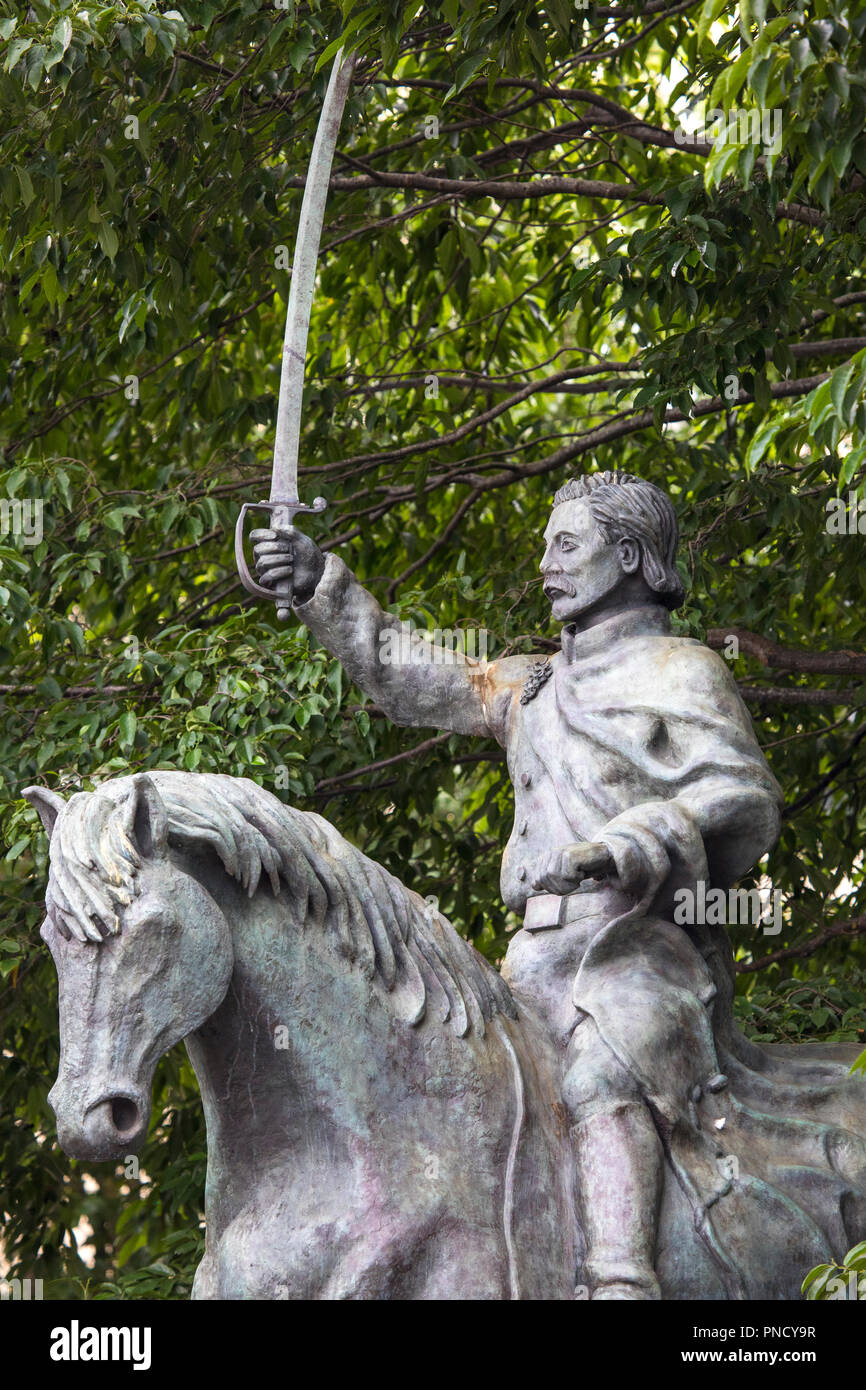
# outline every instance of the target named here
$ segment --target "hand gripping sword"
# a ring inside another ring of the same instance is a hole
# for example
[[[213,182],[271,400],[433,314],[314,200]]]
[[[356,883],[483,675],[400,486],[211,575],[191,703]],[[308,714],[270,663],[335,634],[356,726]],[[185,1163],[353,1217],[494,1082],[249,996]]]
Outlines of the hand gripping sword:
[[[264,509],[272,513],[272,527],[291,532],[296,513],[321,512],[326,506],[325,498],[316,497],[311,507],[304,504],[298,498],[298,462],[306,351],[318,253],[334,152],[356,56],[351,53],[344,62],[341,48],[334,61],[315,138],[303,196],[293,265],[282,356],[270,500],[242,506],[235,528],[235,555],[239,576],[246,591],[257,597],[277,600],[277,617],[283,621],[290,615],[293,596],[292,578],[281,580],[273,590],[256,583],[248,569],[244,552],[244,526],[247,510]]]

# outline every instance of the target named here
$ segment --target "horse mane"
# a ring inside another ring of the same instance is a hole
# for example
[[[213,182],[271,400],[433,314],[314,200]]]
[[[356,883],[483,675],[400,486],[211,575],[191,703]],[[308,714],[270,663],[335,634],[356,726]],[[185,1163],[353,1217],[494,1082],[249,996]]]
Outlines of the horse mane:
[[[309,916],[319,922],[339,954],[384,986],[401,1016],[414,1025],[424,1019],[430,998],[460,1037],[474,1028],[483,1037],[485,1021],[500,1013],[516,1018],[516,1007],[506,984],[482,956],[458,934],[435,908],[348,842],[322,816],[287,806],[252,780],[219,774],[155,771],[148,774],[167,810],[169,842],[184,850],[214,850],[226,872],[253,897],[265,876],[275,897],[286,887],[298,906],[299,923]],[[97,944],[121,930],[119,911],[138,894],[141,859],[132,836],[133,777],[110,780],[94,791],[73,794],[58,816],[50,844],[50,873],[46,899],[48,915],[64,936]]]

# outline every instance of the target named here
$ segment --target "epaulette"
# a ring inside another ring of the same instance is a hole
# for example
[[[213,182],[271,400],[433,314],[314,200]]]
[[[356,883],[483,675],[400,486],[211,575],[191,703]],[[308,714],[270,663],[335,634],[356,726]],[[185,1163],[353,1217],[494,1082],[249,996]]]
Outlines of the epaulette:
[[[548,659],[533,664],[526,679],[520,698],[520,703],[524,705],[532,701],[553,673],[552,662]]]

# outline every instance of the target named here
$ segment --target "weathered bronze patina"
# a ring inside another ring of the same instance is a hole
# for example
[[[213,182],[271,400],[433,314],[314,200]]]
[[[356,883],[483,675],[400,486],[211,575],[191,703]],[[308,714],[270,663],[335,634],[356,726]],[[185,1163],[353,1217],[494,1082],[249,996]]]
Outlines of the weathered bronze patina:
[[[207,1250],[193,1289],[197,1298],[451,1298],[796,1299],[805,1272],[866,1238],[866,1087],[847,1072],[858,1048],[828,1045],[756,1047],[732,1021],[733,958],[723,923],[703,906],[736,883],[775,843],[782,801],[725,662],[698,642],[671,633],[670,613],[681,601],[675,512],[664,493],[631,475],[597,474],[570,483],[555,496],[540,568],[563,639],[557,655],[477,662],[458,651],[431,662],[429,644],[382,609],[341,560],[296,531],[254,533],[261,584],[277,592],[291,578],[296,613],[395,722],[495,737],[506,750],[516,813],[500,876],[504,903],[523,916],[499,977],[435,910],[347,842],[322,817],[294,810],[246,779],[169,772],[119,779],[70,799],[29,788],[51,838],[45,935],[60,975],[62,1056],[52,1100],[64,1149],[82,1159],[115,1161],[140,1146],[146,1133],[156,1061],[183,1037],[199,1078],[208,1127]]]

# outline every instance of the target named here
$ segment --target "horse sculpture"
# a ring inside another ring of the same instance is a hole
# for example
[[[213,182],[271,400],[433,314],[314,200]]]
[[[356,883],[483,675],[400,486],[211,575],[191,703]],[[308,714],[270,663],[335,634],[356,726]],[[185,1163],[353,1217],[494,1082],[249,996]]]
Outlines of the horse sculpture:
[[[50,874],[42,935],[53,953],[60,984],[61,1063],[50,1098],[60,1143],[71,1157],[116,1163],[140,1147],[149,1129],[151,1081],[158,1059],[183,1038],[198,1078],[207,1122],[206,1253],[195,1277],[192,1298],[571,1299],[581,1270],[582,1238],[566,1119],[558,1102],[556,1050],[518,994],[429,904],[343,839],[323,817],[289,808],[251,781],[221,775],[157,772],[116,779],[67,800],[38,787],[26,790],[50,835]],[[796,1120],[779,1119],[779,1090],[770,1098],[777,1061],[765,1054],[765,1075],[753,1077],[754,1106],[729,1111],[739,1147],[730,1201],[735,1212],[738,1266],[755,1271],[733,1296],[717,1252],[725,1221],[707,1238],[709,1214],[695,1212],[673,1165],[661,1212],[658,1265],[664,1298],[797,1297],[805,1270],[839,1250],[866,1217],[866,1147],[850,1128],[863,1113],[862,1082],[845,1076],[856,1049],[825,1048],[817,1057],[805,1047],[795,1080],[786,1075],[782,1096]]]
[[[117,781],[54,806],[45,936],[60,978],[62,1062],[51,1096],[62,1147],[74,1157],[115,1162],[140,1146],[148,1130],[152,1073],[160,1056],[184,1037],[199,1080],[208,1129],[207,1253],[194,1281],[193,1298],[446,1298],[568,1297],[574,1284],[569,1183],[543,1039],[515,1023],[516,1009],[498,974],[421,899],[343,840],[322,817],[289,809],[251,781],[215,775],[158,773]]]

